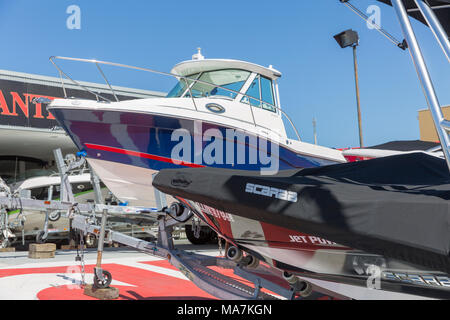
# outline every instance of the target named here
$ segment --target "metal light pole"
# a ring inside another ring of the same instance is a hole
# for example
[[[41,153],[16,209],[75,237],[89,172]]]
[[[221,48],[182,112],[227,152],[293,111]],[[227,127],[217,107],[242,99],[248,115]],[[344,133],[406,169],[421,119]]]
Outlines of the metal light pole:
[[[357,112],[358,118],[359,134],[360,146],[362,149],[364,145],[363,143],[362,126],[361,121],[362,123],[361,116],[360,96],[359,89],[359,84],[358,71],[357,58],[356,49],[357,45],[354,45],[353,48],[354,67],[355,77],[356,98],[357,100]]]
[[[354,62],[355,82],[356,91],[357,109],[358,121],[359,135],[360,147],[362,148],[364,147],[362,130],[361,109],[360,100],[359,85],[358,70],[356,48],[359,43],[359,37],[357,32],[350,29],[333,36],[337,42],[341,47],[341,48],[345,48],[351,46],[353,49],[353,58]]]

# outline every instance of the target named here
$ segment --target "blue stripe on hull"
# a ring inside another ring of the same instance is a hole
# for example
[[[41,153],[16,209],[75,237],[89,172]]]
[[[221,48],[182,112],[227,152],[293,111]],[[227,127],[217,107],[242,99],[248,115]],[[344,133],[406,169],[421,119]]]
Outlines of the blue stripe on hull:
[[[87,156],[91,158],[104,160],[156,170],[180,167],[176,164],[114,152],[87,148],[86,144],[104,146],[148,154],[166,158],[173,158],[172,153],[173,148],[181,141],[171,141],[173,130],[184,129],[189,131],[191,150],[189,161],[201,165],[242,170],[259,170],[264,167],[269,167],[259,161],[255,164],[249,164],[249,156],[250,152],[258,153],[258,145],[251,144],[251,139],[247,139],[245,145],[246,159],[245,164],[239,164],[237,157],[238,142],[233,140],[234,154],[234,166],[232,161],[226,161],[226,147],[223,148],[223,161],[228,163],[221,163],[207,164],[201,159],[195,162],[194,151],[194,120],[178,119],[160,115],[140,114],[129,112],[62,109],[52,109],[52,113],[61,125],[71,137],[80,150],[86,150]],[[279,170],[314,167],[334,163],[327,160],[299,155],[288,149],[280,146],[279,151]],[[220,131],[223,137],[226,137],[226,127],[208,123],[202,123],[202,133],[209,129],[216,129]],[[265,149],[267,144],[266,140],[259,138],[258,142]],[[213,142],[202,142],[202,149]]]

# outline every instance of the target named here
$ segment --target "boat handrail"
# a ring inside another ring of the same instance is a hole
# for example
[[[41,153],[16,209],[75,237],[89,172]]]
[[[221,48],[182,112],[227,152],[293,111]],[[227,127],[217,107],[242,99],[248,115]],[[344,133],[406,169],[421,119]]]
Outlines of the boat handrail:
[[[100,64],[105,65],[113,66],[121,68],[138,70],[181,79],[185,81],[194,105],[194,108],[198,111],[195,101],[191,91],[191,86],[188,81],[196,82],[212,86],[238,95],[242,95],[252,100],[259,101],[262,105],[268,103],[262,100],[235,90],[231,89],[205,81],[191,78],[171,73],[151,69],[147,68],[128,65],[123,64],[92,59],[77,58],[58,56],[51,56],[49,59],[54,66],[58,70],[65,98],[67,98],[67,92],[64,83],[63,75],[65,77],[77,86],[94,95],[98,101],[101,99],[108,102],[112,102],[109,99],[99,94],[94,92],[84,85],[72,78],[59,67],[54,60],[63,60],[80,62],[91,63],[95,64],[117,102],[121,102],[120,101],[114,90],[100,66]],[[299,133],[293,122],[287,114],[287,113],[277,106],[270,104],[270,106],[274,108],[284,115],[292,127],[299,141],[302,141]],[[254,114],[252,105],[250,105],[253,123],[256,128],[257,125]]]

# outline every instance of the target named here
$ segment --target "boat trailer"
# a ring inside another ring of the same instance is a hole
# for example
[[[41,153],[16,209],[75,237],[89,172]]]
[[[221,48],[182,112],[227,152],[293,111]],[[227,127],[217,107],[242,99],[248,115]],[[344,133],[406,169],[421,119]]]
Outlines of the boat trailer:
[[[174,212],[169,208],[163,208],[155,214],[158,221],[158,232],[157,241],[149,242],[139,239],[105,228],[106,219],[108,215],[107,209],[103,212],[101,224],[96,223],[88,217],[81,215],[72,215],[72,228],[79,230],[81,234],[85,236],[91,234],[100,235],[97,264],[94,274],[94,285],[98,288],[107,288],[113,279],[109,271],[101,269],[101,253],[103,249],[103,243],[119,243],[141,252],[167,260],[192,282],[206,292],[220,299],[231,300],[267,300],[304,298],[314,296],[314,291],[340,298],[346,298],[295,277],[286,278],[282,271],[272,267],[252,262],[245,258],[238,261],[234,261],[228,258],[209,256],[185,251],[176,248],[173,241],[172,231],[176,225],[192,218],[192,213],[187,208],[173,220],[172,216]],[[235,275],[253,284],[252,287],[214,270],[210,268],[213,267],[232,270]],[[229,251],[238,249],[232,246]]]
[[[34,237],[37,243],[44,243],[48,240],[50,235],[58,235],[65,234],[64,238],[71,237],[71,227],[56,229],[51,227],[51,223],[59,220],[64,212],[71,206],[76,206],[81,214],[90,215],[94,212],[100,217],[103,208],[107,208],[109,213],[115,218],[109,221],[109,228],[121,228],[125,225],[131,225],[131,231],[126,232],[135,235],[134,226],[140,225],[139,233],[151,236],[155,233],[152,230],[156,222],[154,216],[144,214],[154,212],[156,208],[124,207],[120,205],[109,205],[102,207],[105,202],[102,196],[99,178],[92,169],[90,171],[95,203],[101,207],[96,207],[92,204],[77,204],[69,179],[70,172],[81,168],[87,163],[83,153],[78,153],[78,158],[74,157],[64,159],[60,148],[53,151],[61,182],[58,190],[60,194],[59,201],[52,201],[55,186],[50,185],[48,189],[47,201],[31,199],[31,193],[27,190],[14,191],[0,178],[0,224],[0,248],[6,248],[12,244],[18,236],[16,231],[21,229],[22,245],[25,245],[25,237]],[[42,230],[24,232],[26,216],[37,213],[45,214]],[[18,211],[17,216],[10,220],[9,215],[13,211]],[[136,218],[140,219],[136,224]]]
[[[251,255],[245,255],[238,247],[226,245],[226,257],[213,257],[177,249],[174,244],[175,234],[180,227],[195,216],[190,210],[181,204],[176,202],[169,206],[167,204],[166,195],[154,188],[157,209],[102,204],[99,180],[91,169],[92,179],[96,201],[88,203],[76,203],[68,179],[69,172],[85,163],[83,155],[79,159],[65,164],[60,150],[55,150],[54,153],[61,178],[60,192],[61,196],[60,200],[52,200],[52,188],[50,188],[48,200],[30,199],[28,195],[14,193],[0,178],[0,248],[9,246],[11,238],[16,237],[10,230],[23,224],[27,210],[39,211],[45,213],[44,230],[38,232],[36,242],[45,242],[50,232],[48,228],[49,222],[64,216],[69,219],[71,240],[80,243],[75,260],[81,263],[82,280],[84,286],[84,259],[85,239],[97,238],[97,263],[94,269],[94,287],[101,289],[108,288],[112,281],[112,275],[106,270],[102,269],[102,256],[104,244],[117,243],[160,258],[166,259],[188,279],[206,292],[220,299],[231,300],[256,299],[283,299],[312,298],[316,295],[313,291],[343,299],[344,297],[317,286],[270,266],[261,263]],[[155,236],[156,241],[151,242],[113,230],[111,224],[107,224],[108,220],[113,221],[126,221],[133,224],[144,221],[158,227]],[[234,275],[248,282],[246,284],[216,271],[210,267],[232,270]],[[21,210],[16,222],[8,222],[8,211]],[[218,244],[221,248],[221,238]]]
[[[259,264],[254,257],[248,256],[244,257],[237,247],[228,247],[226,254],[227,258],[210,256],[189,252],[175,248],[173,230],[193,217],[193,213],[188,209],[176,203],[168,207],[165,201],[165,195],[155,188],[155,196],[158,208],[156,212],[144,208],[107,205],[95,203],[79,204],[71,201],[51,200],[39,200],[24,198],[12,194],[0,180],[0,209],[1,213],[0,230],[5,236],[2,243],[7,244],[9,227],[7,219],[7,211],[20,209],[25,210],[35,210],[46,212],[46,218],[58,212],[69,218],[72,233],[76,235],[81,244],[75,260],[81,263],[83,274],[84,270],[84,238],[95,236],[98,240],[97,255],[97,261],[94,274],[94,286],[99,289],[108,288],[112,280],[112,275],[101,267],[103,247],[105,243],[118,243],[134,249],[141,252],[167,260],[192,282],[206,292],[220,299],[231,300],[294,299],[312,297],[316,295],[313,291],[342,299],[346,298],[291,275],[286,275],[282,271],[267,265]],[[150,242],[107,228],[107,219],[126,219],[146,219],[157,222],[158,228],[155,242]],[[214,270],[210,267],[232,270],[235,275],[251,283],[253,287]],[[84,286],[84,273],[82,276]]]

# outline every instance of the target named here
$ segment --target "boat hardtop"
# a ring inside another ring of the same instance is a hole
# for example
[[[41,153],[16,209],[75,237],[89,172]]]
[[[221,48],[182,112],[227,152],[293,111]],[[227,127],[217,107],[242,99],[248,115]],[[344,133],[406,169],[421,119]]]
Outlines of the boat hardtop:
[[[266,67],[256,64],[244,61],[231,59],[201,59],[199,60],[190,60],[182,62],[176,65],[171,71],[171,73],[176,74],[183,76],[188,76],[199,73],[217,70],[236,69],[257,73],[272,80],[276,80],[282,76],[281,72],[273,68],[272,66]]]

